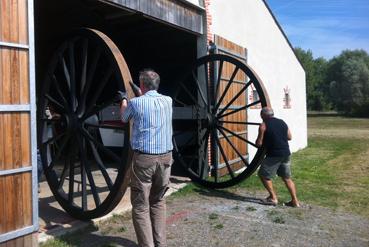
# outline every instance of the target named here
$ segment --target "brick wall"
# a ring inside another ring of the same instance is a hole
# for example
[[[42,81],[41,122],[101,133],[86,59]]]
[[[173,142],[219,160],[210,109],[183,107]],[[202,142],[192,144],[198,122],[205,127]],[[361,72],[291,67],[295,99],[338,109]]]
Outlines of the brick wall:
[[[213,41],[213,35],[211,31],[212,19],[212,18],[209,7],[210,3],[211,5],[211,0],[206,0],[204,1],[205,5],[207,20],[207,38],[208,42],[211,41]]]

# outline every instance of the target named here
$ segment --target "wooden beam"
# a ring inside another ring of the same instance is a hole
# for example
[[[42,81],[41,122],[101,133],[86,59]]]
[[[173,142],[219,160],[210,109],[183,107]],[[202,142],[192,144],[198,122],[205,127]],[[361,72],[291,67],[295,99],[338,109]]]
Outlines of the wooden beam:
[[[202,8],[184,1],[172,0],[98,0],[101,2],[118,7],[126,10],[130,10],[143,15],[149,18],[154,19],[179,28],[199,34],[204,34],[203,25],[203,16],[206,14],[204,9]]]

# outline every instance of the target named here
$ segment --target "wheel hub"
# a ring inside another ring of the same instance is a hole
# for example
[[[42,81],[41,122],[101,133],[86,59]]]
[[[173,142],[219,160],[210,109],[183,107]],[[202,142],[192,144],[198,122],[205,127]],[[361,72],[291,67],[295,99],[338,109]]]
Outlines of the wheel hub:
[[[72,131],[75,131],[79,129],[82,125],[82,123],[80,119],[76,114],[69,114],[71,115],[67,115],[66,118],[67,128]]]
[[[208,128],[213,129],[215,129],[218,124],[218,120],[216,116],[210,113],[208,113],[207,116],[207,122]]]

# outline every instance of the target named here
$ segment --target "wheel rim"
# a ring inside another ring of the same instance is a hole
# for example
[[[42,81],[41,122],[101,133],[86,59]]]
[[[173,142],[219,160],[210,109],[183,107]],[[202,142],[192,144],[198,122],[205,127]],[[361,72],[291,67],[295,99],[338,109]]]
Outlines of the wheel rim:
[[[247,132],[250,127],[257,128],[260,122],[247,122],[247,109],[257,106],[270,106],[268,96],[261,81],[252,69],[237,59],[225,55],[217,54],[203,57],[199,59],[189,73],[180,82],[174,98],[175,111],[185,116],[174,120],[174,133],[173,140],[176,159],[187,172],[190,178],[194,181],[210,188],[224,188],[236,184],[250,176],[258,167],[265,153],[264,148],[257,148],[253,141],[248,140]],[[251,87],[255,89],[260,99],[247,103],[248,91]],[[252,160],[248,158],[249,148],[254,148],[255,154]],[[223,77],[228,74],[228,78]]]
[[[126,91],[130,98],[134,94],[128,84],[132,80],[123,57],[112,41],[105,35],[97,30],[89,29],[83,29],[77,31],[59,46],[50,62],[40,98],[38,110],[39,130],[39,145],[45,177],[56,199],[60,204],[70,215],[83,220],[99,217],[111,211],[119,202],[124,194],[128,184],[128,177],[131,159],[131,154],[129,148],[129,141],[130,125],[121,124],[119,120],[119,107],[114,103],[117,90]],[[107,131],[119,133],[114,135],[115,139],[121,137],[120,146],[113,150],[104,145],[104,135]],[[103,114],[112,111],[116,112],[116,118],[110,117],[108,122]],[[51,120],[49,112],[53,115]]]

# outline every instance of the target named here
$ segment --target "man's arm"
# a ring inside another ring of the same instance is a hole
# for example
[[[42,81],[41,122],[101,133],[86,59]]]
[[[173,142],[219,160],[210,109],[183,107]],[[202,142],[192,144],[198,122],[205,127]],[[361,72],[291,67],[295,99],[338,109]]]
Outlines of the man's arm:
[[[124,115],[128,106],[128,103],[126,99],[123,99],[121,103],[120,104],[120,115],[123,122],[127,122],[125,120],[125,118],[123,118]]]
[[[261,147],[263,143],[264,135],[266,128],[266,126],[264,122],[259,126],[258,136],[256,140],[256,146]]]
[[[292,135],[290,129],[288,128],[287,134],[287,138],[288,140],[292,140]]]
[[[130,101],[127,101],[127,99],[123,99],[120,105],[120,113],[121,121],[125,123],[128,123],[133,116],[135,111],[134,110],[133,103],[130,99]]]

